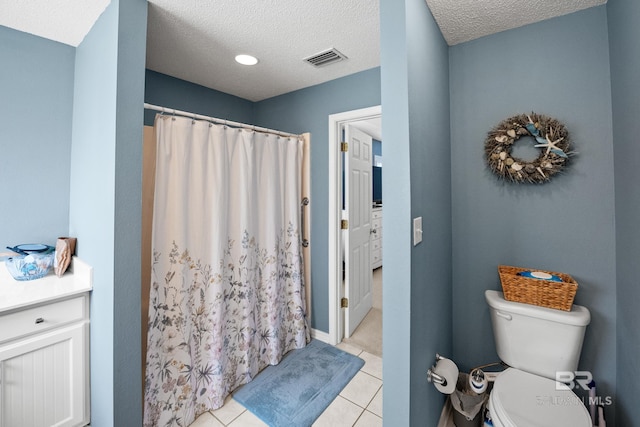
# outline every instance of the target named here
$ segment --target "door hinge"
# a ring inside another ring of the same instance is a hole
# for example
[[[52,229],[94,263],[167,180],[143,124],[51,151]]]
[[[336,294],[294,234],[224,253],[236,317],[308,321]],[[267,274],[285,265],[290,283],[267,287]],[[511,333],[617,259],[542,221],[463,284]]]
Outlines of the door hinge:
[[[346,142],[341,142],[340,148],[341,150],[341,152],[348,152],[348,143]]]
[[[341,229],[346,230],[348,229],[348,220],[341,220]]]
[[[341,298],[341,308],[348,308],[348,298]]]

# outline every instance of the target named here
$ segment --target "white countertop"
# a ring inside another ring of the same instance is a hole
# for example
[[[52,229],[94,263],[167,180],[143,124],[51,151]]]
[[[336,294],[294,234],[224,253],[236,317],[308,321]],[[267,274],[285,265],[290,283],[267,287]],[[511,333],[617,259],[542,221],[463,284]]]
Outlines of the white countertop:
[[[31,305],[47,302],[90,291],[92,290],[93,268],[78,258],[74,256],[70,267],[60,279],[52,272],[43,278],[29,281],[16,281],[10,274],[3,262],[0,262],[0,314]]]

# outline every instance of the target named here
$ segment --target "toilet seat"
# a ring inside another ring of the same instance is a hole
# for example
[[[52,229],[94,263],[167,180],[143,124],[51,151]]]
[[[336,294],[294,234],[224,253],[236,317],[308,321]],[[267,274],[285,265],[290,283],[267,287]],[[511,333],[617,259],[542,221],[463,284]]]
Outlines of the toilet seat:
[[[489,398],[489,410],[495,427],[588,427],[592,426],[591,418],[583,402],[573,391],[566,389],[557,390],[556,381],[525,372],[514,368],[509,368],[497,376]]]

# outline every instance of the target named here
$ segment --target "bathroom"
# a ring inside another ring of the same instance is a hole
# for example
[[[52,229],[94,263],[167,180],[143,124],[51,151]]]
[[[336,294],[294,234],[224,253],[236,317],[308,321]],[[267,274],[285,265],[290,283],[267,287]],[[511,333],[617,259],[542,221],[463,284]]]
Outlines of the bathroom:
[[[639,7],[632,0],[618,1],[559,18],[447,48],[423,1],[406,1],[398,9],[397,2],[381,1],[382,37],[382,76],[375,72],[354,76],[343,84],[359,83],[359,106],[376,105],[383,98],[385,143],[394,137],[393,150],[385,150],[384,187],[411,190],[385,193],[385,285],[384,296],[385,418],[393,425],[418,425],[422,419],[433,425],[443,402],[424,377],[436,351],[456,359],[463,370],[496,358],[488,311],[482,297],[485,289],[498,289],[497,264],[506,263],[565,271],[581,283],[576,302],[589,308],[593,317],[584,343],[582,365],[592,371],[603,393],[615,396],[607,421],[633,426],[633,376],[639,373],[634,351],[638,344],[635,276],[639,274],[634,254],[638,254],[638,205],[632,184],[638,181],[636,131],[638,84],[625,70],[636,69],[637,48],[638,26],[627,21]],[[43,70],[23,58],[35,81],[44,81],[38,93],[13,94],[11,106],[3,104],[11,126],[3,141],[19,140],[24,129],[32,127],[32,115],[54,115],[67,125],[35,140],[34,147],[46,147],[47,142],[56,140],[63,147],[57,167],[31,173],[36,182],[60,173],[83,179],[64,178],[51,191],[57,195],[46,205],[50,226],[41,223],[41,206],[31,203],[20,214],[30,224],[21,226],[5,221],[0,233],[12,240],[30,238],[37,240],[75,230],[80,235],[79,251],[104,273],[97,280],[92,315],[94,342],[95,390],[95,412],[107,420],[136,410],[130,382],[139,373],[126,360],[138,358],[135,342],[139,334],[128,326],[137,322],[136,295],[128,289],[138,273],[130,261],[137,251],[135,215],[137,209],[134,184],[139,173],[138,150],[128,142],[116,142],[116,119],[117,88],[103,85],[104,77],[138,83],[135,107],[120,105],[119,113],[135,128],[142,120],[144,58],[131,59],[131,70],[101,69],[108,29],[118,31],[117,17],[111,15],[85,47],[75,52],[55,47],[34,47],[21,37],[10,36],[2,48],[17,47],[46,61],[66,63],[60,73],[69,73],[55,103],[51,102],[53,81],[39,73]],[[484,168],[481,144],[488,129],[505,116],[533,110],[561,118],[570,129],[579,154],[568,173],[551,183],[537,187],[515,188],[496,184]],[[71,109],[74,103],[110,120],[105,128],[81,126]],[[320,112],[320,122],[299,124],[326,140],[326,115],[356,107],[347,101]],[[408,221],[415,216],[423,216],[424,243],[412,248]],[[84,148],[97,151],[97,159],[67,142],[81,131],[95,141]],[[1,172],[6,191],[21,182],[15,174]],[[84,77],[93,81],[76,100],[71,93]],[[12,68],[0,84],[4,89],[24,70]],[[544,46],[544,51],[528,59],[522,50]],[[314,323],[325,332],[328,326],[318,310]],[[399,34],[404,34],[414,55],[410,60]],[[26,157],[30,155],[3,144],[3,151]],[[318,243],[318,261],[321,266],[326,243]],[[134,19],[146,20],[138,9],[126,11]],[[410,69],[410,79],[393,65],[404,64]],[[283,118],[263,117],[278,129]],[[310,94],[304,105],[317,107],[316,102]],[[136,141],[137,130],[121,130]],[[326,280],[326,273],[317,267],[318,281]],[[398,80],[407,83],[409,90],[398,90]],[[319,224],[315,234],[327,233]],[[316,171],[324,173],[325,159]],[[385,26],[394,28],[393,34],[384,32]],[[47,108],[32,111],[40,103]]]

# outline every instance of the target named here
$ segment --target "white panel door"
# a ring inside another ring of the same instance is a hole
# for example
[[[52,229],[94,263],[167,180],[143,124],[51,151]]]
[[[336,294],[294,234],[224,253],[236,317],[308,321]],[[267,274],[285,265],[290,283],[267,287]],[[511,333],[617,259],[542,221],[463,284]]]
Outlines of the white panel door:
[[[351,126],[346,126],[345,131],[346,140],[348,144],[348,151],[345,157],[345,190],[348,225],[345,242],[345,265],[347,272],[345,284],[345,295],[348,299],[348,307],[345,314],[345,335],[348,339],[372,307],[372,281],[370,235],[371,229],[372,195],[372,137]]]
[[[14,342],[0,347],[0,426],[5,427],[77,426],[81,424],[85,415],[84,387],[85,365],[84,349],[85,323],[78,323],[71,326],[55,329],[49,332]]]

